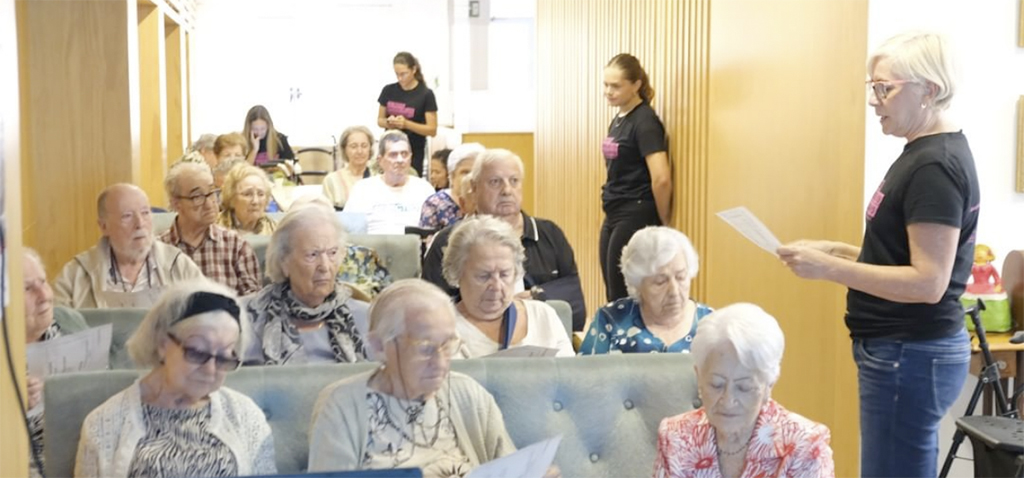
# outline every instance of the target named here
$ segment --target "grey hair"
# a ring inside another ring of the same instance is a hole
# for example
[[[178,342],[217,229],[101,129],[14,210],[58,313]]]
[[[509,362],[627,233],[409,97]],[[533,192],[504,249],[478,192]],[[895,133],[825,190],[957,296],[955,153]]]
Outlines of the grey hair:
[[[103,219],[106,213],[106,209],[107,199],[110,194],[116,190],[124,189],[125,190],[133,190],[145,196],[148,203],[148,195],[139,187],[130,183],[116,183],[103,189],[97,197],[97,210],[99,219]]]
[[[22,247],[25,257],[29,258],[37,263],[43,271],[45,277],[46,270],[45,263],[39,254],[35,249],[28,247]]]
[[[754,370],[760,379],[770,386],[774,385],[779,377],[782,358],[785,346],[784,334],[775,318],[758,306],[750,303],[736,303],[715,311],[699,321],[697,330],[691,345],[691,351],[698,374],[711,353],[723,346],[733,347],[741,364],[749,369]]]
[[[160,341],[172,332],[180,328],[184,322],[179,320],[185,312],[191,296],[198,292],[210,292],[228,297],[238,303],[237,295],[233,289],[205,278],[173,283],[161,295],[158,301],[147,313],[125,345],[132,360],[137,366],[154,368],[160,365],[163,359],[159,349]],[[240,313],[239,320],[239,336],[234,348],[236,356],[240,361],[243,357],[247,346],[246,340],[248,336],[249,319],[243,306],[238,304]]]
[[[373,146],[375,139],[370,129],[365,126],[359,125],[357,126],[351,126],[345,129],[341,134],[339,141],[339,152],[343,163],[347,164],[349,160],[345,151],[345,147],[347,146],[350,136],[354,133],[363,133],[367,138],[370,145],[370,156],[368,159],[368,163],[374,159],[373,151],[374,152]]]
[[[385,157],[387,150],[390,146],[392,144],[400,142],[405,142],[409,144],[411,149],[411,143],[406,133],[400,130],[389,130],[384,133],[380,139],[378,157]]]
[[[525,252],[521,240],[516,234],[512,226],[504,221],[488,215],[476,215],[460,221],[456,224],[443,251],[442,270],[443,276],[447,283],[453,287],[457,287],[472,248],[483,244],[509,248],[512,253],[516,269],[516,280],[520,280],[524,275]]]
[[[449,153],[446,164],[447,169],[450,179],[453,178],[454,171],[460,163],[466,160],[474,160],[487,149],[481,143],[473,143],[467,143],[457,146]]]
[[[292,246],[295,242],[295,235],[303,233],[310,226],[314,224],[331,224],[337,235],[337,244],[340,249],[345,249],[346,233],[338,217],[333,211],[323,207],[313,207],[309,205],[288,211],[271,236],[266,252],[266,275],[274,283],[284,283],[287,279],[284,268],[284,264],[292,250]]]
[[[622,250],[621,261],[621,268],[629,296],[635,299],[639,298],[639,288],[643,280],[657,273],[657,270],[670,262],[680,253],[684,255],[687,265],[687,274],[690,279],[696,277],[699,267],[699,258],[690,240],[684,233],[672,228],[661,226],[648,226],[636,232]]]
[[[437,314],[441,311],[448,312],[453,319],[457,316],[454,304],[449,296],[436,285],[418,278],[409,278],[394,282],[373,299],[368,312],[369,327],[368,334],[369,342],[382,344],[394,339],[405,332],[406,324],[410,317],[423,313]],[[383,360],[382,352],[369,347],[370,360]]]
[[[943,110],[948,108],[956,90],[958,72],[954,54],[947,38],[940,33],[921,31],[911,31],[896,35],[888,39],[871,54],[867,62],[867,68],[869,72],[873,71],[877,64],[884,59],[891,60],[891,71],[895,78],[925,84],[934,84],[937,88],[933,103],[936,108]]]
[[[525,181],[525,168],[521,157],[506,149],[488,149],[478,155],[473,167],[467,177],[470,179],[471,191],[477,191],[478,181],[485,169],[493,163],[501,161],[513,161],[517,166],[521,176],[521,180]]]
[[[190,152],[201,152],[204,150],[212,150],[217,139],[217,135],[211,134],[202,134],[193,144],[189,149]]]
[[[176,197],[180,194],[178,186],[178,181],[181,176],[188,174],[208,174],[213,181],[212,170],[205,161],[201,163],[186,161],[179,161],[170,166],[164,181],[164,188],[167,195],[168,204],[171,210],[176,210],[174,206]]]

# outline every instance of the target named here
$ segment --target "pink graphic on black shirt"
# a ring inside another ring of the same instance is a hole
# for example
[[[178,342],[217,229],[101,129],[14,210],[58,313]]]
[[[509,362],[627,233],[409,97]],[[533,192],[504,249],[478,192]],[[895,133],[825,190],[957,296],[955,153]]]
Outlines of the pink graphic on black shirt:
[[[615,141],[613,137],[609,136],[604,139],[602,145],[602,150],[603,154],[606,159],[611,160],[617,159],[619,152],[619,144]]]
[[[409,107],[404,103],[393,101],[388,101],[386,105],[386,111],[388,116],[403,116],[408,119],[412,119],[415,114],[415,108]]]
[[[884,199],[885,195],[882,191],[882,189],[885,183],[885,180],[883,180],[878,187],[872,198],[869,203],[867,208],[866,215],[867,220],[873,219],[877,212]]]

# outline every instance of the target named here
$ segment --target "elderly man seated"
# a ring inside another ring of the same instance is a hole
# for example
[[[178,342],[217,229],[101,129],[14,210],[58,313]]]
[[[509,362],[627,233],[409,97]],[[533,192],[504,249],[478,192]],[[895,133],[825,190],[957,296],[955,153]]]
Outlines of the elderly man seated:
[[[258,260],[252,247],[236,232],[216,224],[219,206],[218,193],[210,167],[204,163],[179,162],[172,166],[164,182],[170,208],[178,213],[171,227],[159,237],[161,241],[176,246],[187,254],[199,267],[206,277],[231,288],[241,297],[260,290],[261,280]]]
[[[147,196],[139,187],[121,182],[104,189],[97,198],[98,223],[103,235],[97,245],[75,257],[67,263],[55,281],[55,298],[57,304],[74,308],[120,308],[135,307],[148,308],[155,304],[162,289],[173,282],[203,277],[202,270],[184,253],[175,247],[154,240],[150,204]]]
[[[489,149],[478,156],[468,177],[470,189],[464,192],[475,206],[475,213],[492,215],[510,224],[521,238],[526,254],[525,275],[521,284],[517,284],[517,288],[522,287],[519,297],[540,300],[557,299],[569,302],[573,312],[573,330],[582,330],[586,316],[585,306],[573,250],[561,229],[552,221],[529,216],[521,210],[524,166],[520,157],[505,149]],[[437,233],[425,256],[423,266],[423,278],[439,286],[453,296],[458,292],[449,286],[443,276],[442,266],[443,252],[452,232],[451,225]]]
[[[367,217],[368,234],[404,234],[405,227],[418,225],[422,206],[425,200],[436,192],[430,184],[421,178],[408,175],[409,166],[412,155],[409,139],[403,132],[393,130],[385,133],[380,140],[378,160],[383,169],[383,175],[369,177],[355,183],[350,193],[344,209],[347,212],[366,213]]]

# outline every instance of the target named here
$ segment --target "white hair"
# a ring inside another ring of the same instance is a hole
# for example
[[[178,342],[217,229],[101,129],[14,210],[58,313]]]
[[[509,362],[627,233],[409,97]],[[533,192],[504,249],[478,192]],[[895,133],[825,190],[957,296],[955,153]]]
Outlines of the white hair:
[[[661,226],[650,226],[637,231],[622,250],[621,263],[621,269],[629,296],[635,299],[639,299],[639,288],[643,280],[657,273],[658,269],[669,263],[679,254],[683,254],[686,261],[688,278],[692,279],[696,276],[699,269],[699,258],[690,240],[684,233],[672,228]]]
[[[741,364],[757,373],[760,379],[769,385],[774,385],[779,377],[782,358],[785,346],[784,335],[776,319],[758,306],[750,303],[736,303],[715,311],[699,321],[697,330],[691,345],[691,351],[698,374],[711,353],[724,346],[734,348]]]
[[[453,287],[457,287],[472,248],[481,245],[490,245],[509,248],[512,253],[516,271],[516,280],[521,280],[524,274],[525,251],[520,239],[516,234],[511,225],[506,222],[489,215],[476,215],[460,221],[456,224],[443,251],[442,268],[443,276],[447,283]]]
[[[189,304],[189,300],[195,292],[209,292],[227,297],[235,301],[239,308],[239,336],[234,348],[237,359],[242,360],[247,346],[246,341],[248,334],[249,320],[244,307],[240,304],[233,289],[205,278],[199,278],[172,284],[161,295],[157,303],[150,309],[126,343],[127,350],[134,363],[141,367],[153,368],[161,364],[162,358],[159,349],[160,341],[173,331],[188,325],[186,317],[182,317]]]
[[[940,33],[921,31],[909,31],[889,38],[870,55],[867,64],[868,72],[873,71],[877,64],[884,59],[891,60],[891,71],[895,78],[926,84],[933,84],[938,88],[933,103],[936,108],[943,110],[948,108],[956,90],[957,77],[958,73],[953,51],[946,37]]]
[[[454,148],[449,154],[446,163],[450,179],[454,171],[460,163],[466,160],[474,160],[487,149],[481,143],[465,143]]]
[[[205,161],[201,163],[186,161],[180,161],[173,164],[169,169],[164,181],[164,188],[167,195],[169,205],[172,210],[176,210],[174,206],[178,195],[180,194],[178,186],[178,181],[183,175],[192,174],[206,174],[210,176],[211,180],[213,179],[213,174],[211,169]]]
[[[449,296],[434,284],[417,278],[398,280],[386,288],[372,300],[368,313],[369,319],[368,342],[371,346],[367,350],[370,360],[383,360],[383,350],[374,350],[374,344],[381,345],[396,338],[406,330],[406,322],[412,317],[422,313],[436,314],[444,310],[453,318],[457,316],[454,304]]]
[[[281,221],[271,236],[266,252],[266,275],[274,283],[281,283],[287,280],[284,268],[284,264],[292,250],[296,234],[303,234],[311,226],[315,224],[328,224],[333,227],[337,235],[337,246],[344,251],[345,246],[346,234],[343,227],[334,211],[314,204],[290,210]]]
[[[217,139],[217,135],[207,133],[209,134],[202,134],[192,145],[189,149],[190,152],[200,152],[203,150],[212,150]]]
[[[477,155],[477,158],[472,169],[467,176],[471,185],[471,190],[476,191],[479,185],[478,181],[484,170],[493,163],[504,161],[513,161],[517,166],[521,176],[521,180],[525,181],[525,168],[522,159],[514,153],[506,149],[487,149]]]

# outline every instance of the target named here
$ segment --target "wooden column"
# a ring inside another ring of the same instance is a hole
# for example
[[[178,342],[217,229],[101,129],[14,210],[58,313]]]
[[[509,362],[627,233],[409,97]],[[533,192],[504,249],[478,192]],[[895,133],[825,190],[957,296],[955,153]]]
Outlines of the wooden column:
[[[140,128],[141,174],[139,186],[147,193],[152,205],[165,207],[168,203],[163,189],[162,181],[167,169],[167,107],[165,34],[164,15],[158,5],[143,1],[138,4],[138,28],[140,95]]]
[[[168,166],[181,157],[188,146],[187,129],[187,124],[185,119],[188,115],[186,100],[187,95],[185,77],[186,70],[185,65],[186,55],[184,29],[173,20],[168,17],[165,22],[165,30],[164,34],[166,58],[166,100],[167,148],[166,157]]]

